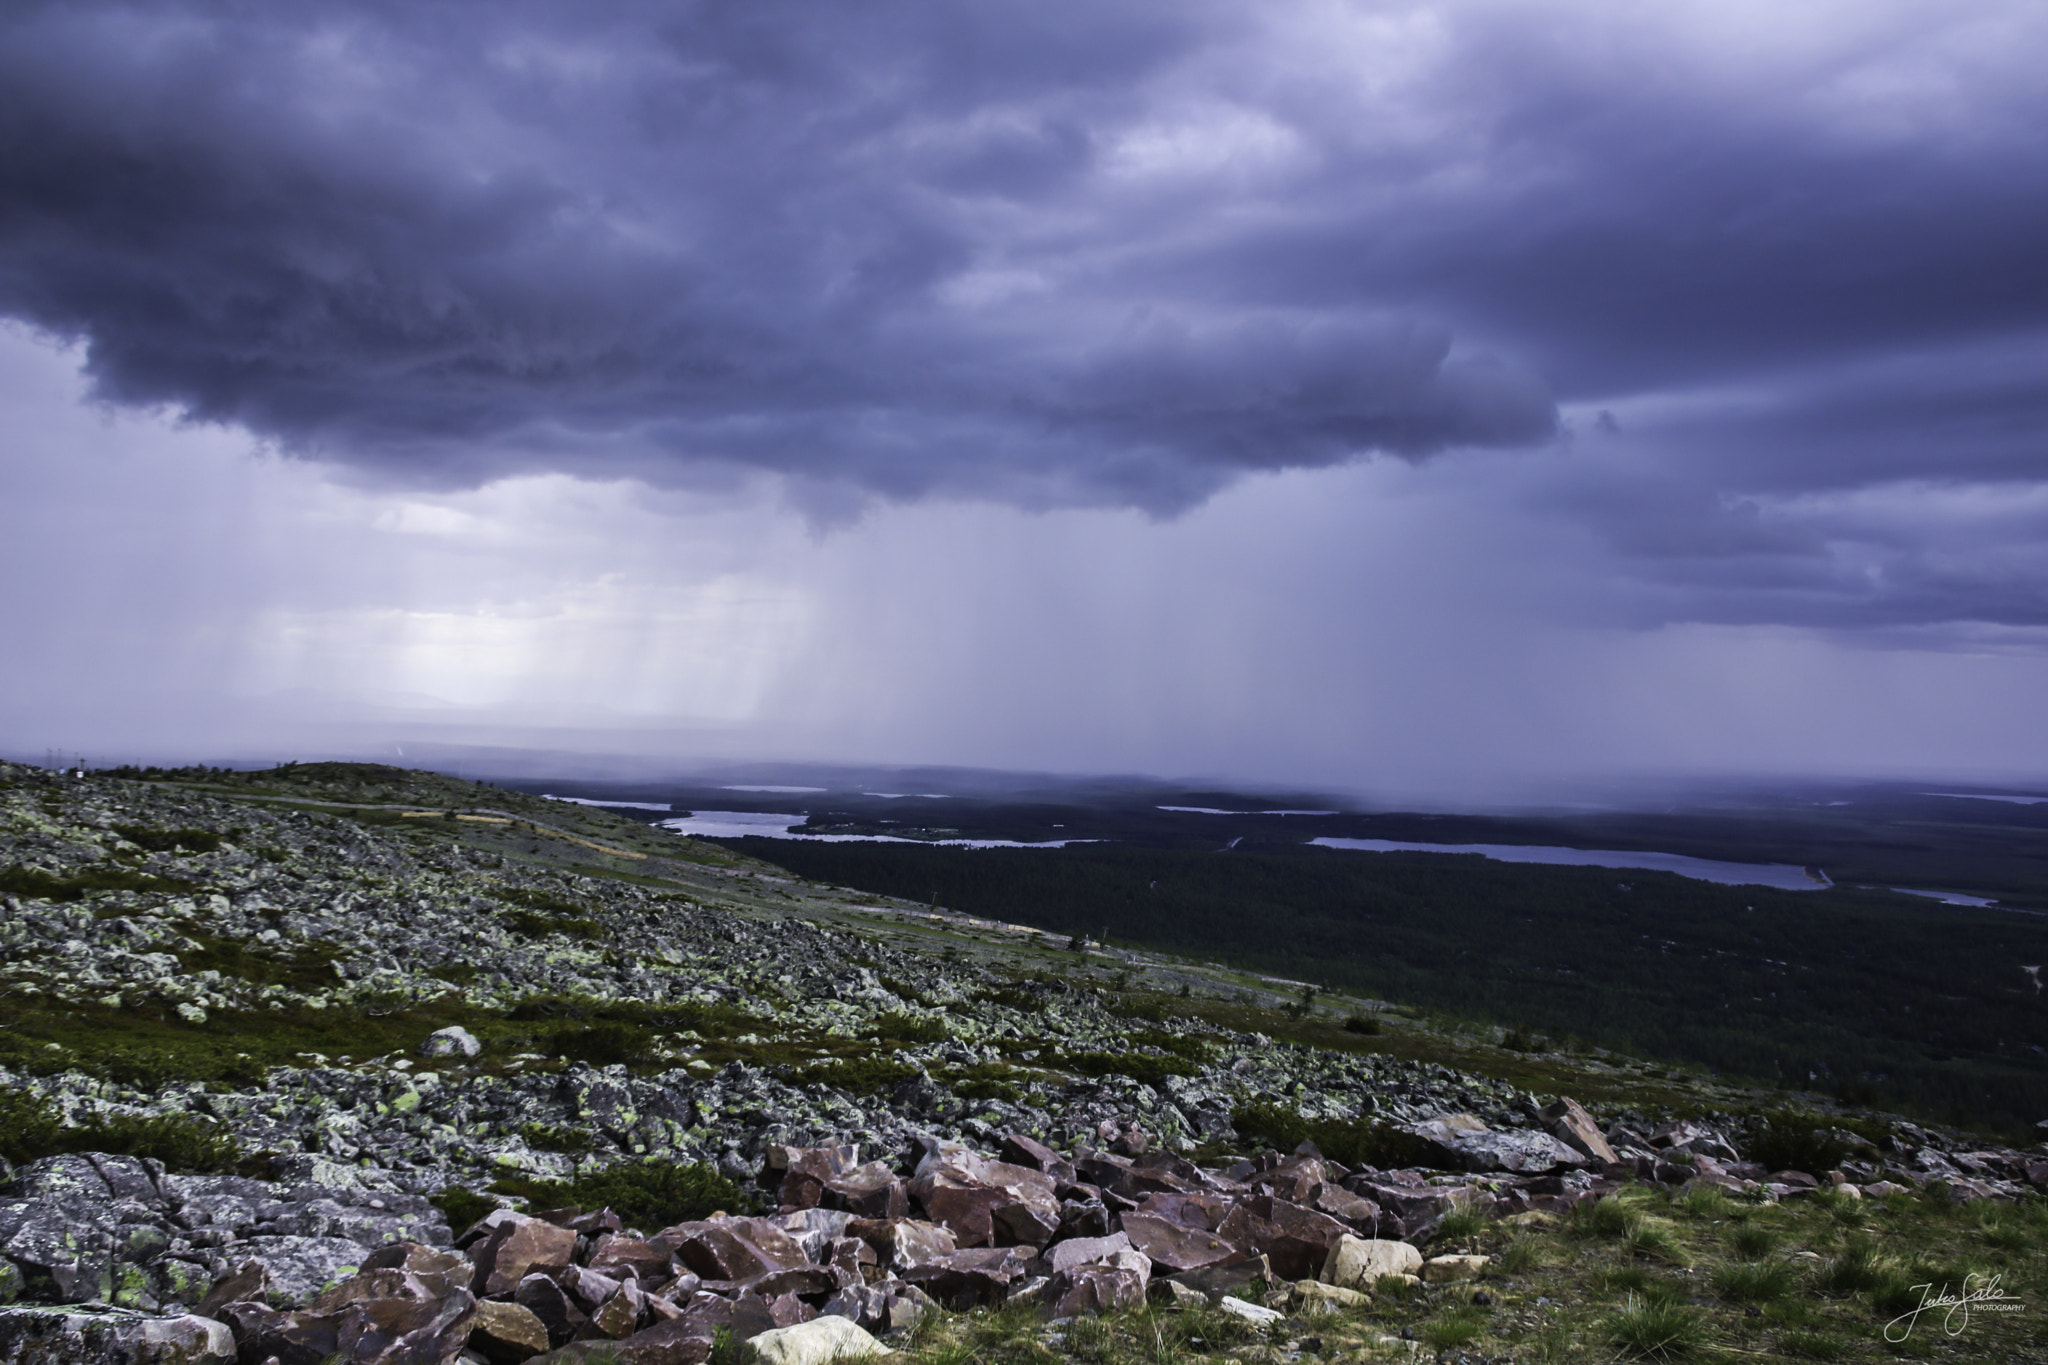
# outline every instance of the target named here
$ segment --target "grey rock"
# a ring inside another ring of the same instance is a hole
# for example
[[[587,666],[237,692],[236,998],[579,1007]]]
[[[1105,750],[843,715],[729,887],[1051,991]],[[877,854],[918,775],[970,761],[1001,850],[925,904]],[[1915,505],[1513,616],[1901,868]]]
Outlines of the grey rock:
[[[367,1256],[366,1248],[358,1242],[341,1238],[288,1236],[267,1236],[245,1239],[235,1246],[238,1259],[259,1263],[270,1280],[270,1301],[281,1307],[296,1308],[308,1303],[333,1286],[357,1274]]]
[[[237,1355],[235,1340],[225,1323],[196,1316],[158,1317],[112,1310],[71,1309],[48,1307],[0,1308],[0,1359],[25,1365],[232,1365]]]
[[[419,1049],[420,1056],[431,1058],[458,1056],[465,1058],[474,1058],[480,1054],[483,1047],[477,1038],[461,1026],[454,1025],[436,1031],[428,1035]]]

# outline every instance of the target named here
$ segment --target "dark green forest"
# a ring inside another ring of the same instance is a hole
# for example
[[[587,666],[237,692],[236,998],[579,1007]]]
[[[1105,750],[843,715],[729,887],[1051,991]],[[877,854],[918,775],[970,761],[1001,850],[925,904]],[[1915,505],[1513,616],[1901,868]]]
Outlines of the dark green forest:
[[[1712,884],[1658,872],[1498,863],[1475,856],[1355,853],[1273,845],[1220,852],[1107,845],[1020,850],[747,839],[728,844],[809,878],[1069,934],[1081,934],[1214,959],[1563,1038],[1709,1066],[1720,1071],[2015,1134],[2048,1115],[2048,1003],[2022,965],[2048,965],[2048,917],[1945,906],[1878,891],[1789,892]]]

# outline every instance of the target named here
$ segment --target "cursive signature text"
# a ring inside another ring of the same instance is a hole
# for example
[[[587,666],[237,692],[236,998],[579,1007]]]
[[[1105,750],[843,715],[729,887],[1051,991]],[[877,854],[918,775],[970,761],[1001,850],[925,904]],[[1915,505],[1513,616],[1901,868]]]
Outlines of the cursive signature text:
[[[1887,1341],[1896,1343],[1906,1340],[1923,1312],[1936,1309],[1943,1310],[1942,1325],[1947,1335],[1957,1336],[1966,1328],[1972,1307],[1994,1311],[2016,1311],[2019,1304],[2018,1296],[2005,1293],[2001,1290],[2002,1274],[1983,1275],[1974,1273],[1965,1277],[1961,1293],[1951,1293],[1944,1281],[1938,1294],[1931,1283],[1911,1286],[1922,1293],[1919,1307],[1900,1315],[1885,1325],[1883,1335]]]

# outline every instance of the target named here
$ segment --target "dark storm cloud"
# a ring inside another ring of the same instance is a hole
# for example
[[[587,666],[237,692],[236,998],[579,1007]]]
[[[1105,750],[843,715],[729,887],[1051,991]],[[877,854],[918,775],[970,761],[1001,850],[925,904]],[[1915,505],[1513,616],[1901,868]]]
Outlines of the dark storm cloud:
[[[1543,384],[1501,362],[1455,354],[1444,328],[1361,308],[1207,311],[1105,294],[1037,317],[935,297],[1009,242],[975,218],[1073,192],[1095,156],[1090,126],[1136,115],[1132,84],[1210,34],[1194,9],[1171,28],[1106,7],[993,23],[966,8],[700,5],[634,10],[300,8],[32,10],[15,15],[0,85],[0,302],[13,314],[88,344],[101,394],[237,424],[330,458],[463,481],[539,464],[668,480],[703,462],[770,468],[898,497],[941,490],[1040,500],[1186,506],[1246,469],[1326,464],[1378,450],[1420,457],[1454,445],[1530,443],[1549,434],[1554,416]]]
[[[682,485],[760,469],[790,474],[814,507],[939,495],[1182,510],[1249,472],[1550,442],[1563,405],[1613,408],[1532,502],[1585,522],[1668,619],[2038,619],[2048,572],[2025,547],[2034,527],[1969,511],[1917,518],[1859,490],[2047,481],[2048,187],[2035,151],[2048,94],[2025,60],[2045,35],[2026,7],[1805,6],[1625,12],[1567,5],[704,3],[336,3],[13,6],[0,21],[0,310],[86,344],[100,394],[236,425],[378,477],[459,485],[540,467]]]

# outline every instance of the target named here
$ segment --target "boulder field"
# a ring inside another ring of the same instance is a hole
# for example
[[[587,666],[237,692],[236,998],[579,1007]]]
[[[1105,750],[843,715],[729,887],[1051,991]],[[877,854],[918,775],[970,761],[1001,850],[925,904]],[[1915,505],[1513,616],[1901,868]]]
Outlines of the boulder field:
[[[289,1157],[279,1180],[167,1174],[157,1162],[91,1153],[45,1158],[15,1171],[0,1201],[0,1298],[0,1358],[49,1365],[488,1365],[612,1359],[626,1365],[699,1365],[723,1334],[770,1362],[880,1352],[927,1313],[1029,1303],[1054,1320],[1136,1306],[1220,1305],[1261,1324],[1366,1302],[1388,1276],[1439,1283],[1476,1276],[1486,1258],[1420,1250],[1450,1214],[1496,1219],[1565,1210],[1636,1182],[1706,1183],[1762,1199],[1797,1199],[1824,1185],[1874,1197],[1938,1179],[1954,1198],[2011,1197],[2048,1174],[2017,1153],[1908,1151],[1826,1172],[1769,1171],[1740,1159],[1729,1137],[1697,1123],[1673,1123],[1642,1135],[1562,1099],[1547,1108],[1546,1126],[1502,1134],[1461,1113],[1413,1126],[1430,1164],[1392,1170],[1344,1166],[1312,1148],[1207,1166],[1153,1146],[1141,1130],[1111,1126],[1066,1154],[1014,1133],[992,1154],[927,1135],[895,1155],[866,1155],[857,1146],[770,1147],[746,1197],[768,1212],[728,1211],[654,1230],[626,1226],[611,1209],[493,1210],[455,1235],[427,1200],[392,1189],[384,1173]],[[1958,1159],[1984,1170],[1978,1178],[1952,1174]]]

